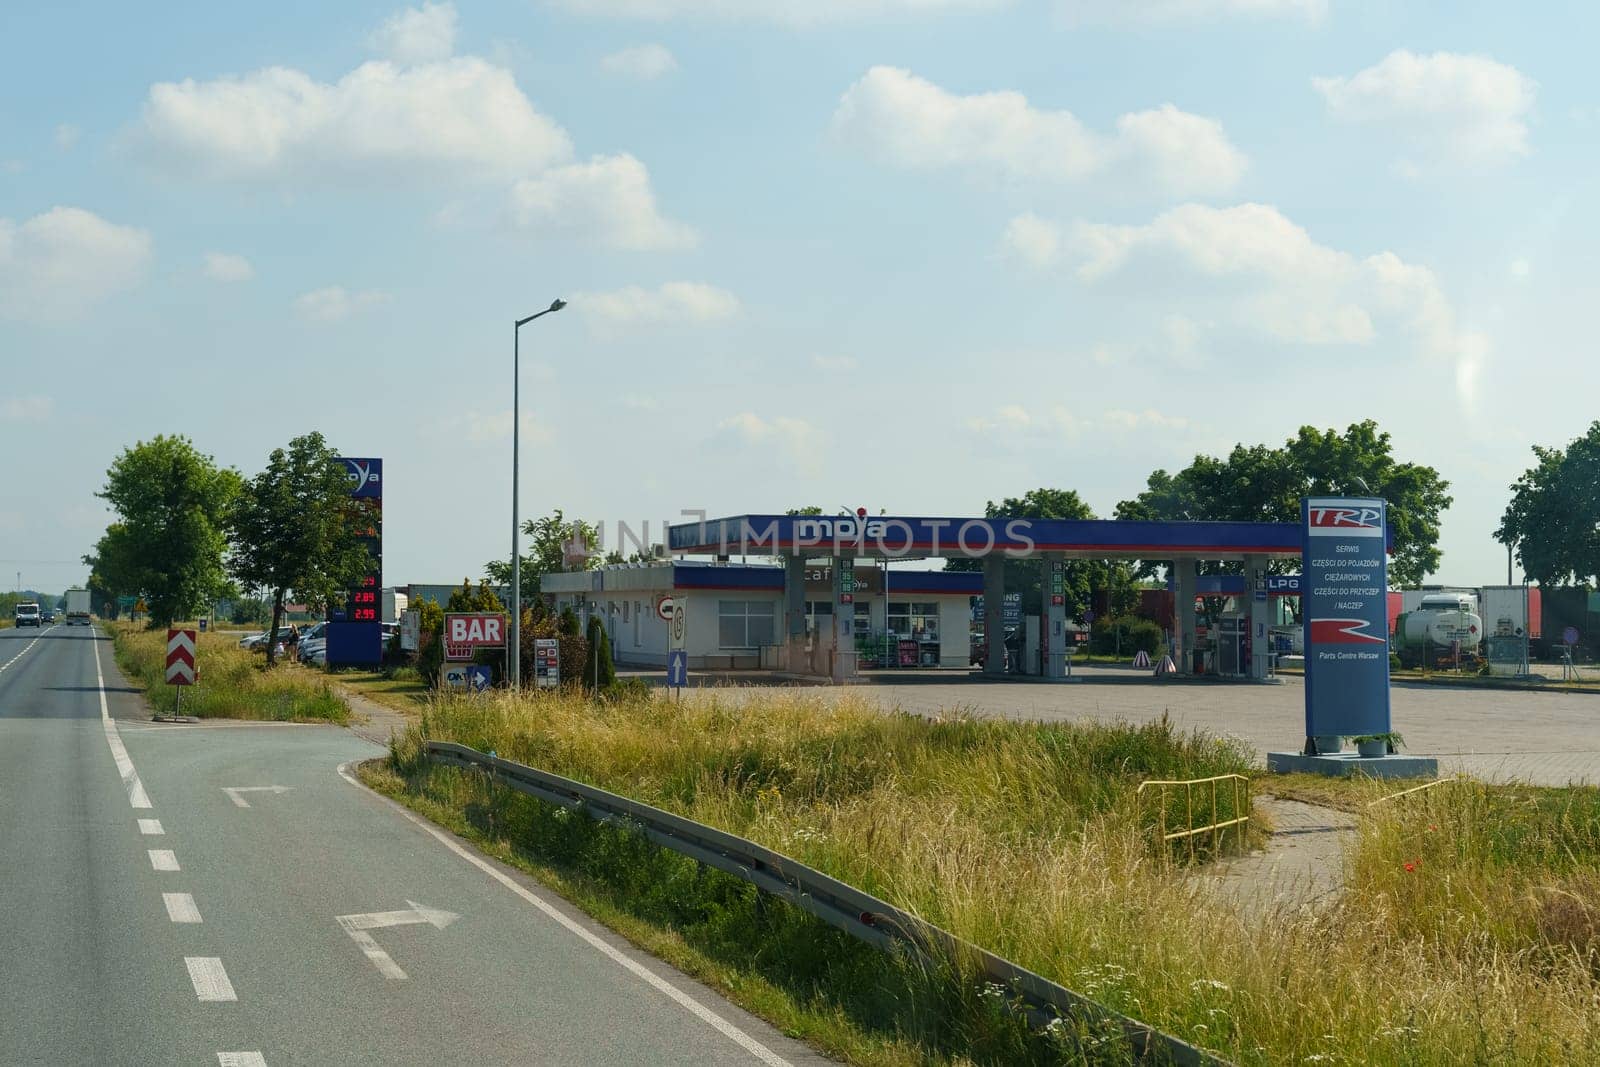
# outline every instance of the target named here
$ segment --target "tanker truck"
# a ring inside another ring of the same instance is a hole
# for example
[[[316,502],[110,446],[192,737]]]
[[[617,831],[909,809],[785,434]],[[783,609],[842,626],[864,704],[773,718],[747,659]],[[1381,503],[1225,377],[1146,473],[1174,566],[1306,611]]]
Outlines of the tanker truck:
[[[1467,594],[1433,593],[1423,597],[1418,607],[1397,617],[1391,647],[1405,666],[1454,666],[1458,659],[1455,642],[1459,642],[1459,663],[1475,669],[1480,663],[1480,647],[1485,635],[1481,617],[1475,611],[1475,597]]]

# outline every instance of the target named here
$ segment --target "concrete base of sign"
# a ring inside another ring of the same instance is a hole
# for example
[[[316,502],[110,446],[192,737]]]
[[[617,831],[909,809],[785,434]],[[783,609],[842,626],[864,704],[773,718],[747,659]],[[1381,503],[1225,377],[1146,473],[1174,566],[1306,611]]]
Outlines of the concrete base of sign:
[[[1407,755],[1390,755],[1379,757],[1361,757],[1352,751],[1325,755],[1307,756],[1297,752],[1269,752],[1267,758],[1268,771],[1275,773],[1309,773],[1335,777],[1362,775],[1379,778],[1438,777],[1438,762],[1435,758]]]

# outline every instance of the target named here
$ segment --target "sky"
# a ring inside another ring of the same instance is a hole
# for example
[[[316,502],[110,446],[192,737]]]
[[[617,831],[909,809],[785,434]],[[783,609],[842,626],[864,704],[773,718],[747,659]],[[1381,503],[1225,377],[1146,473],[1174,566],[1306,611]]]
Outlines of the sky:
[[[1141,489],[1148,474],[1244,443],[1282,444],[1302,423],[1332,428],[1376,418],[1400,459],[1433,465],[1453,484],[1437,581],[1474,585],[1503,581],[1506,554],[1491,536],[1532,445],[1565,445],[1600,414],[1592,309],[1600,305],[1600,95],[1590,73],[1600,10],[1590,5],[1286,0],[524,0],[405,5],[287,0],[271,5],[195,3],[5,5],[0,27],[0,289],[0,582],[56,590],[87,576],[80,562],[109,519],[95,492],[122,447],[175,432],[248,475],[291,438],[316,428],[345,454],[385,460],[385,581],[456,582],[509,553],[513,322],[563,297],[570,307],[522,328],[522,511],[658,528],[686,511],[761,513],[810,506],[961,516],[1037,486],[1077,489],[1101,516]]]

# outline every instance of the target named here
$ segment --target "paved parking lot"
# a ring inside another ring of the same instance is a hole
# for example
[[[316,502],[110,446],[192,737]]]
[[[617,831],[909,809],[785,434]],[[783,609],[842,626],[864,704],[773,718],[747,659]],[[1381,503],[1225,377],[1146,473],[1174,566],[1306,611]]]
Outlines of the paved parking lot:
[[[1239,736],[1263,755],[1270,750],[1297,750],[1303,742],[1303,688],[1300,678],[1287,677],[1272,685],[1191,682],[1159,683],[1124,671],[1080,667],[1081,683],[986,681],[973,676],[921,672],[846,688],[820,688],[818,692],[856,694],[883,705],[925,715],[962,708],[977,714],[1047,721],[1113,720],[1152,721],[1168,713],[1177,724]],[[1600,784],[1600,694],[1507,691],[1399,683],[1392,690],[1393,727],[1404,735],[1406,752],[1437,757],[1444,773],[1463,771],[1488,780],[1522,780],[1543,785]],[[751,683],[761,677],[753,673],[739,680]]]

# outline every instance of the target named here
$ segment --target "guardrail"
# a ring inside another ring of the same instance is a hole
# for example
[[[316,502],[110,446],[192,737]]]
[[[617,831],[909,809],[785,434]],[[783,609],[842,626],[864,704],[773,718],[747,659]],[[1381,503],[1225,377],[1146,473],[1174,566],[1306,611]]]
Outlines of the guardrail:
[[[859,940],[885,950],[908,948],[933,965],[954,963],[972,966],[983,978],[1012,992],[1022,1003],[1030,1023],[1042,1027],[1058,1017],[1118,1027],[1142,1061],[1181,1065],[1226,1065],[1226,1060],[1102,1005],[909,914],[881,900],[756,843],[610,792],[450,742],[426,741],[423,752],[440,764],[487,772],[492,782],[581,813],[600,822],[640,832],[658,845],[748,882],[770,895],[786,901]]]
[[[1424,791],[1442,784],[1466,780],[1464,775],[1457,775],[1452,777],[1440,779],[1383,796],[1367,803],[1367,807],[1371,808],[1395,799]]]
[[[1151,780],[1141,783],[1136,792],[1141,801],[1147,788],[1155,787],[1159,789],[1161,798],[1158,817],[1158,839],[1164,843],[1186,838],[1192,847],[1195,836],[1208,832],[1212,834],[1214,851],[1220,850],[1221,833],[1224,829],[1235,826],[1243,827],[1248,821],[1251,808],[1250,781],[1248,777],[1235,773],[1186,780]],[[1169,833],[1166,829],[1166,792],[1169,787],[1185,787],[1186,829]],[[1199,827],[1192,827],[1194,815],[1194,787],[1209,785],[1210,823]],[[1227,820],[1218,820],[1218,785],[1226,781],[1231,787],[1235,817]]]

